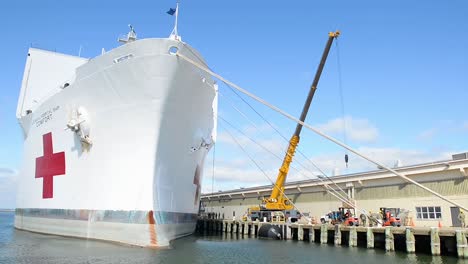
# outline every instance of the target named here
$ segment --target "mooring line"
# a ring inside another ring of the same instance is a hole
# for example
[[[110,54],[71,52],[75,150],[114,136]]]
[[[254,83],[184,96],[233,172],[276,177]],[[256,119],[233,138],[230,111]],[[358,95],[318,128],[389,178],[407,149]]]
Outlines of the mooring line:
[[[289,119],[294,121],[300,124],[313,132],[330,141],[342,147],[366,160],[404,179],[408,181],[436,196],[449,203],[466,211],[468,211],[467,207],[463,206],[460,204],[449,199],[435,191],[415,181],[391,168],[385,165],[380,162],[376,161],[345,144],[336,139],[332,137],[327,135],[319,130],[304,122],[303,122],[291,115],[250,92],[240,87],[235,84],[203,66],[181,54],[178,52],[173,54],[198,68],[228,84],[240,92],[250,97],[256,101],[266,106],[284,116]]]

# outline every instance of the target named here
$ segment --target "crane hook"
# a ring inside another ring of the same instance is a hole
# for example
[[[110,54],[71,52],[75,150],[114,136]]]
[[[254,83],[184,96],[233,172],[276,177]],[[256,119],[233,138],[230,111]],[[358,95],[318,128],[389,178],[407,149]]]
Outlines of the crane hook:
[[[346,168],[348,168],[348,163],[349,157],[348,159],[348,154],[345,154],[345,155],[344,159],[345,157]]]

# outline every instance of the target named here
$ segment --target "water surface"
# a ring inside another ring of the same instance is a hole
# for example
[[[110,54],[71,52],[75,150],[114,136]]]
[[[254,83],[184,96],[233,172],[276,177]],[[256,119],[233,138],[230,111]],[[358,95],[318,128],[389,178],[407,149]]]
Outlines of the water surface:
[[[75,238],[67,238],[58,236],[38,234],[13,229],[14,213],[0,213],[0,263],[140,263],[235,263],[244,264],[249,263],[262,264],[281,263],[285,264],[300,263],[336,263],[357,264],[376,263],[380,264],[393,263],[466,263],[454,257],[435,257],[419,254],[410,255],[400,252],[387,252],[378,249],[372,250],[361,248],[338,247],[313,243],[293,241],[279,241],[265,240],[225,234],[214,236],[207,236],[195,235],[174,241],[169,249],[161,249],[157,250]]]

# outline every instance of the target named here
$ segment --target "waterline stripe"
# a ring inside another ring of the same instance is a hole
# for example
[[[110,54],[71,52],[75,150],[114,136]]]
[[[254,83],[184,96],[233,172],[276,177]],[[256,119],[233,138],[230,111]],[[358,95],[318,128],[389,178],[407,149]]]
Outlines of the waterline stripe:
[[[28,208],[18,208],[14,211],[16,216],[33,217],[52,219],[79,220],[80,221],[107,222],[141,224],[149,224],[148,216],[151,211],[134,210],[130,211],[118,210],[98,210],[76,209],[50,209]],[[158,225],[165,224],[195,223],[197,219],[197,214],[189,213],[172,212],[162,211],[153,211],[154,222]]]

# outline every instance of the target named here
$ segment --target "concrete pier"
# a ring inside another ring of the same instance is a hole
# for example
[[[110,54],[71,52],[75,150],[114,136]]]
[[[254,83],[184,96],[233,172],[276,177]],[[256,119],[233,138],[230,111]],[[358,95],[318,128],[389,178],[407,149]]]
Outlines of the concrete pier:
[[[358,240],[356,226],[355,228],[354,226],[349,228],[349,246],[351,247],[355,247],[357,246],[357,242]]]
[[[367,248],[372,249],[374,248],[374,234],[372,228],[368,228],[370,227],[366,228],[366,236],[367,242],[366,244]]]
[[[243,225],[243,234],[245,235],[249,235],[250,223],[251,222],[244,222]]]
[[[303,240],[304,236],[304,229],[302,225],[299,225],[298,228],[298,234],[297,232],[298,236],[298,240],[300,241],[303,241],[304,239]]]
[[[283,239],[292,239],[292,229],[288,227],[286,227],[286,231]]]
[[[395,243],[398,243],[398,250],[403,250],[411,255],[418,250],[425,252],[430,252],[432,255],[437,256],[444,252],[451,252],[461,258],[468,258],[467,229],[454,228],[422,227],[353,227],[338,225],[319,224],[275,223],[282,231],[283,235],[282,239],[295,240],[303,241],[307,237],[308,242],[326,244],[328,243],[329,232],[333,232],[334,238],[333,245],[340,245],[347,243],[343,239],[345,236],[343,232],[349,232],[348,239],[348,246],[353,247],[358,246],[358,233],[365,235],[366,243],[360,245],[372,249],[375,245],[375,235],[378,235],[378,241],[384,238],[385,242],[384,248],[388,251],[395,251]],[[197,223],[197,230],[204,233],[209,232],[216,233],[220,231],[226,233],[249,235],[253,237],[258,237],[258,231],[264,223],[261,222],[208,219],[199,219]],[[415,247],[420,241],[427,241],[421,245],[428,248]],[[452,242],[441,243],[441,239]],[[394,235],[398,235],[398,239],[396,241]],[[321,235],[316,238],[316,232]],[[383,243],[379,243],[378,246],[382,247]]]
[[[342,241],[342,237],[341,232],[340,225],[335,225],[334,228],[335,233],[334,238],[334,244],[337,245],[341,245]]]
[[[462,230],[456,230],[456,234],[457,250],[457,254],[459,258],[468,258],[468,248],[466,235],[466,231]]]
[[[414,233],[412,228],[408,227],[407,226],[405,230],[406,248],[406,252],[409,253],[414,253],[415,251],[415,238]]]
[[[392,227],[385,227],[385,247],[386,251],[393,251],[395,250],[394,241],[394,236],[392,231]]]
[[[315,230],[311,225],[308,229],[309,235],[309,242],[315,242]]]
[[[431,247],[431,251],[432,255],[436,255],[436,256],[440,255],[441,251],[440,240],[439,232],[439,228],[435,227],[431,227],[430,233]]]
[[[328,225],[326,224],[322,224],[320,227],[320,243],[323,244],[327,244],[328,242]]]

